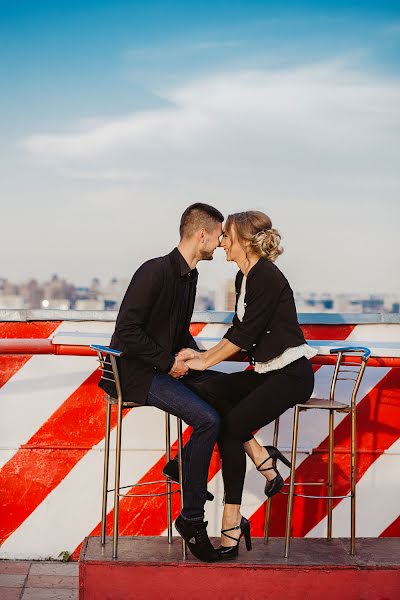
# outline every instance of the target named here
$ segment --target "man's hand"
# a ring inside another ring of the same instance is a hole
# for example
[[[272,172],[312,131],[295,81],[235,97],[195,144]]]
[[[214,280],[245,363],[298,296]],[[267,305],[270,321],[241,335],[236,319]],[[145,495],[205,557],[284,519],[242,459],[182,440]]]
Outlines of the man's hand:
[[[201,353],[195,353],[199,355],[198,357],[189,360],[185,363],[190,369],[198,371],[203,371],[207,368],[205,360],[201,355]]]
[[[189,368],[187,364],[181,360],[177,358],[175,358],[175,362],[172,368],[168,374],[175,378],[180,378],[187,374]]]
[[[187,361],[187,360],[196,358],[199,353],[193,349],[189,348],[182,348],[176,355],[177,358],[182,361]]]

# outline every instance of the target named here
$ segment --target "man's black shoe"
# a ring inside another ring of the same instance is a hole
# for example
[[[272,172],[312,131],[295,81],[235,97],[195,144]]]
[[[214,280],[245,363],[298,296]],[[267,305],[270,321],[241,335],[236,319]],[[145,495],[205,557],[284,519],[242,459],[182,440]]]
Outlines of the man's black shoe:
[[[191,521],[184,519],[180,514],[175,521],[176,529],[186,542],[189,549],[195,557],[202,561],[209,562],[215,562],[219,560],[219,556],[216,550],[212,545],[207,534],[207,529],[208,522],[200,521]]]
[[[179,483],[179,469],[177,460],[173,459],[168,462],[165,465],[162,472],[163,475],[170,478],[173,482]],[[214,495],[208,491],[207,492],[206,500],[210,501],[214,500]]]

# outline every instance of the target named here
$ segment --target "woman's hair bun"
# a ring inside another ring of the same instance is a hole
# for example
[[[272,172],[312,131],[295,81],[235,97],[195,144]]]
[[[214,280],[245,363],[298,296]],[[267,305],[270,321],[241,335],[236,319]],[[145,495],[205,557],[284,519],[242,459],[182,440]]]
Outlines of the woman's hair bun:
[[[278,230],[273,228],[268,229],[263,229],[256,233],[251,241],[251,246],[259,256],[266,256],[270,261],[274,262],[283,251],[283,249],[280,245],[281,241],[281,236]]]
[[[281,235],[277,229],[272,228],[272,222],[269,216],[260,211],[245,211],[247,212],[236,213],[228,216],[225,227],[228,231],[232,225],[234,225],[239,241],[241,240],[250,242],[250,246],[257,255],[266,257],[270,261],[274,262],[283,251],[283,249],[280,245],[281,241]]]

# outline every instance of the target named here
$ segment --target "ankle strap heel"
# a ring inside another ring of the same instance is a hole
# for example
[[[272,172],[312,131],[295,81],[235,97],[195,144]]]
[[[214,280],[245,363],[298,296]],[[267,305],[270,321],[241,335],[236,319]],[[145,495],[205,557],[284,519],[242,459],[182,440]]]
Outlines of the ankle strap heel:
[[[284,481],[282,477],[276,467],[276,463],[277,459],[281,460],[287,467],[291,468],[291,463],[276,447],[272,446],[264,446],[269,455],[266,459],[259,464],[256,468],[258,471],[263,472],[271,470],[275,471],[276,475],[274,479],[266,481],[265,485],[264,492],[267,497],[272,497],[280,491],[284,485]],[[261,468],[268,460],[272,460],[273,466],[271,467]]]
[[[222,545],[217,549],[220,559],[225,560],[237,557],[239,553],[239,546],[242,535],[245,539],[246,548],[249,552],[252,548],[250,529],[250,522],[246,518],[242,516],[240,524],[234,527],[222,530],[221,529],[221,534],[230,539],[236,541],[236,545],[228,547]],[[236,531],[240,529],[240,534],[238,538],[230,535],[226,532]]]

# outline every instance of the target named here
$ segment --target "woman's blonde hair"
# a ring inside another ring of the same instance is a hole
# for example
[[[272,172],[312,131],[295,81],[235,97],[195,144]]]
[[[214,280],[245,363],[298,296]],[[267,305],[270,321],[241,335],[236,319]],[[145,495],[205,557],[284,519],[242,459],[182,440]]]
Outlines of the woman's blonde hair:
[[[239,243],[243,241],[248,241],[253,252],[259,257],[264,256],[273,263],[284,250],[280,245],[281,240],[281,236],[278,230],[272,228],[272,221],[266,214],[260,211],[247,211],[229,215],[224,228],[229,232],[233,224],[237,234]]]

